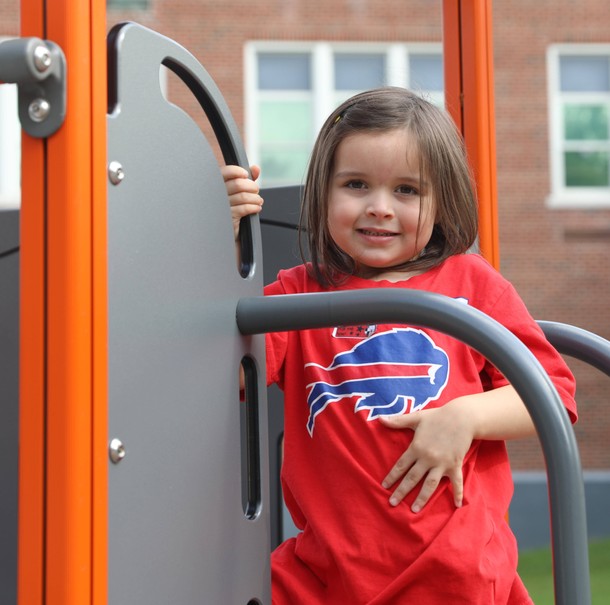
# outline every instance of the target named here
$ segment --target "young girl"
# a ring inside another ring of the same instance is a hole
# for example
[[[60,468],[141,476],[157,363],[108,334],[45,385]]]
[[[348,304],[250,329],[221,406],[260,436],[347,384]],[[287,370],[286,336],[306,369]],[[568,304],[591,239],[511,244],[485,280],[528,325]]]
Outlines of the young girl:
[[[532,602],[517,574],[517,546],[506,519],[513,486],[504,440],[533,435],[534,427],[523,403],[504,377],[478,353],[440,332],[402,325],[367,325],[267,334],[267,382],[277,382],[285,392],[285,438],[282,482],[286,504],[300,533],[279,546],[272,555],[272,592],[274,605],[523,604]],[[477,238],[476,201],[461,139],[447,113],[404,89],[384,88],[361,93],[342,104],[325,122],[315,144],[304,188],[302,211],[312,262],[283,271],[264,292],[271,295],[373,288],[408,288],[437,292],[471,305],[500,321],[527,345],[547,370],[575,422],[574,379],[558,353],[550,346],[511,285],[478,254],[466,254]],[[223,169],[237,236],[240,217],[260,211],[262,203],[255,181],[260,170],[252,168],[253,181],[242,167],[228,166]]]

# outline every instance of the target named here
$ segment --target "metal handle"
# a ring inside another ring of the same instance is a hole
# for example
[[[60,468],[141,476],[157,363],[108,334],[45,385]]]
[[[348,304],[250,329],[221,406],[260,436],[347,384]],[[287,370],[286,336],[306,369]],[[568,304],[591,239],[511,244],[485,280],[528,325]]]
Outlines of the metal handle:
[[[407,323],[443,332],[476,349],[504,374],[522,398],[532,418],[540,439],[547,469],[550,503],[555,593],[557,605],[589,605],[591,600],[589,574],[585,499],[579,452],[569,417],[550,379],[538,361],[521,341],[500,324],[480,311],[439,294],[412,290],[390,290],[384,289],[247,298],[241,299],[236,307],[237,324],[242,334],[304,329],[366,323]]]
[[[557,322],[539,321],[538,323],[544,332],[547,338],[559,352],[583,361],[593,366],[610,376],[610,342],[599,335],[571,325]]]

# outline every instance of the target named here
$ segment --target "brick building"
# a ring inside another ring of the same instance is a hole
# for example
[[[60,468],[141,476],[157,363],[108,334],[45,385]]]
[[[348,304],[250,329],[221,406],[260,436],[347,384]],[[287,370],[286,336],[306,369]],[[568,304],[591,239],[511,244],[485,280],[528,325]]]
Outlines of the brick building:
[[[498,0],[493,4],[499,221],[501,272],[514,283],[536,318],[568,322],[610,338],[610,272],[606,255],[610,252],[610,19],[606,0],[510,0]],[[192,52],[208,70],[223,93],[245,138],[250,159],[262,165],[267,185],[299,182],[310,146],[321,119],[339,100],[361,88],[388,82],[420,89],[434,100],[442,103],[441,0],[262,0],[258,2],[195,0],[109,0],[108,27],[123,20],[133,20],[172,38]],[[576,428],[585,469],[610,469],[608,378],[576,361],[569,361],[577,376],[581,420]],[[541,469],[544,465],[536,439],[510,446],[515,470]],[[0,0],[0,36],[18,35],[18,0]],[[167,81],[170,97],[196,113],[171,77]],[[0,171],[0,201],[11,204],[7,182]],[[7,133],[6,118],[0,125]]]

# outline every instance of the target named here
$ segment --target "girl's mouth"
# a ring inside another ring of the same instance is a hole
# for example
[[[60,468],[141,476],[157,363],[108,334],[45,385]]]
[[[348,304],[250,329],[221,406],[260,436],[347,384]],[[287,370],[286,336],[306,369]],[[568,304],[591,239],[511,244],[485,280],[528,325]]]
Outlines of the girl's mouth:
[[[360,229],[358,229],[358,232],[366,236],[379,237],[389,237],[397,235],[396,233],[388,231],[382,230]]]

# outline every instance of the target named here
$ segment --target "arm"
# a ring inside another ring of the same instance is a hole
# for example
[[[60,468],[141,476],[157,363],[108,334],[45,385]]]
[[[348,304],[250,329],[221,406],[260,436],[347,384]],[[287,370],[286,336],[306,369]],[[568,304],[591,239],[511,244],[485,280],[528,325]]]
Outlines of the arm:
[[[462,464],[474,439],[491,440],[506,440],[529,436],[535,433],[534,425],[524,404],[512,386],[508,385],[486,392],[457,398],[442,407],[394,417],[382,417],[381,421],[389,428],[413,430],[415,434],[412,443],[399,459],[381,484],[387,489],[399,482],[390,499],[390,504],[395,506],[425,477],[423,485],[412,506],[413,512],[419,512],[437,488],[443,476],[447,476],[451,482],[456,506],[461,506],[463,497]]]

